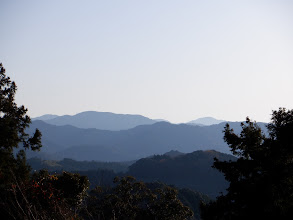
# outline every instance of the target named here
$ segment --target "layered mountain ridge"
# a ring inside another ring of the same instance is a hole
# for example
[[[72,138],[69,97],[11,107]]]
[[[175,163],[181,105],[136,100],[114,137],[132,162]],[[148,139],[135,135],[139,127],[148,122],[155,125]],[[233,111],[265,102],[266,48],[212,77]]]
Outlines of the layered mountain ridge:
[[[46,115],[35,118],[32,120],[40,120],[44,121],[49,124],[54,125],[62,126],[63,125],[70,125],[74,126],[78,128],[94,128],[104,130],[109,130],[114,131],[125,130],[133,128],[140,125],[155,124],[159,119],[154,120],[141,115],[122,114],[118,114],[107,112],[85,111],[87,112],[82,112],[75,115],[65,115],[61,116],[51,115]]]
[[[197,150],[216,150],[225,153],[230,153],[228,146],[223,140],[223,130],[226,123],[221,123],[217,125],[205,126],[196,126],[184,124],[173,124],[166,122],[159,122],[149,125],[141,125],[131,129],[118,131],[111,131],[95,129],[83,129],[68,125],[61,126],[51,125],[43,121],[36,120],[30,125],[29,132],[31,133],[37,128],[43,133],[42,139],[43,147],[40,153],[28,152],[28,157],[32,157],[36,156],[46,159],[54,159],[71,158],[76,160],[119,161],[135,160],[155,154],[162,154],[171,150],[177,150],[184,153],[188,153]],[[241,131],[240,122],[231,122],[230,126],[237,132]],[[265,124],[260,123],[260,126],[265,127]]]

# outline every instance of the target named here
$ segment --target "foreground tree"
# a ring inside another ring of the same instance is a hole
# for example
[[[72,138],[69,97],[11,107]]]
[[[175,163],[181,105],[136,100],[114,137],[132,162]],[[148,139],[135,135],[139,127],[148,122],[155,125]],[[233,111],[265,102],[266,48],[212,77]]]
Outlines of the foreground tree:
[[[31,137],[25,132],[32,120],[26,115],[27,109],[23,106],[18,107],[15,102],[16,84],[7,77],[1,63],[0,65],[0,215],[1,219],[78,219],[77,214],[85,198],[89,183],[87,178],[79,175],[65,172],[61,175],[51,175],[45,171],[41,171],[31,176],[31,169],[26,160],[25,151],[28,150],[38,151],[41,147],[41,134],[38,128]]]
[[[15,210],[10,209],[6,206],[16,195],[16,188],[29,180],[30,168],[26,163],[25,150],[31,149],[35,151],[41,149],[41,133],[37,129],[31,138],[25,131],[32,120],[26,115],[27,109],[23,106],[18,107],[15,101],[15,95],[17,88],[15,83],[6,76],[4,68],[0,62],[0,208],[1,216],[8,218],[15,214]],[[16,148],[22,147],[22,149],[17,152]]]
[[[30,168],[26,165],[25,150],[29,149],[34,150],[39,150],[41,146],[41,133],[37,129],[31,138],[24,130],[30,125],[31,119],[26,115],[27,109],[23,106],[18,107],[14,100],[17,88],[15,83],[8,78],[5,74],[5,70],[0,62],[0,187],[1,191],[13,182],[18,181],[23,181],[29,177]],[[15,158],[14,153],[16,148],[21,146],[23,149],[19,151]]]
[[[36,130],[33,136],[31,138],[24,130],[30,125],[31,121],[30,117],[26,115],[27,109],[23,106],[18,107],[15,101],[15,94],[17,89],[16,84],[12,81],[5,74],[5,70],[0,62],[0,186],[3,186],[3,184],[8,184],[15,180],[15,178],[22,179],[27,178],[30,170],[26,163],[24,150],[31,149],[32,150],[39,150],[41,147],[41,134],[39,130]],[[13,154],[16,148],[20,146],[24,149],[18,152],[15,158]]]
[[[105,189],[98,187],[92,191],[87,202],[87,209],[85,213],[85,217],[90,219],[107,220],[149,220],[181,220],[190,219],[193,215],[191,209],[183,205],[181,201],[177,197],[177,190],[171,187],[164,185],[161,187],[152,189],[142,182],[136,181],[134,177],[128,176],[129,177],[115,178],[114,182],[117,184],[114,188]]]
[[[268,125],[268,137],[266,137],[256,123],[247,118],[246,123],[241,123],[242,129],[240,135],[235,134],[233,130],[227,124],[224,131],[224,139],[228,144],[231,149],[232,153],[238,157],[238,161],[230,161],[226,162],[215,160],[214,167],[223,173],[226,179],[230,184],[226,195],[219,196],[216,201],[208,204],[203,204],[201,208],[203,219],[268,219],[293,219],[293,110],[288,110],[281,108],[277,111],[273,111],[271,121]]]

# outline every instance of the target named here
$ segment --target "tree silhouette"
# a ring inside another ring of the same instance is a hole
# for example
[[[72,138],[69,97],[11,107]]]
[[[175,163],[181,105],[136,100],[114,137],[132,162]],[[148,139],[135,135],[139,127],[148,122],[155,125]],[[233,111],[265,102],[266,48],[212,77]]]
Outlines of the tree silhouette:
[[[15,101],[15,94],[17,89],[16,84],[12,81],[5,74],[5,70],[1,62],[0,67],[0,185],[11,182],[14,177],[23,178],[28,175],[29,169],[26,165],[25,154],[25,150],[20,150],[15,158],[13,154],[14,150],[20,146],[24,149],[39,150],[41,146],[41,132],[37,129],[31,138],[24,130],[30,125],[31,121],[30,117],[26,115],[27,109],[23,106],[18,107]],[[11,174],[12,171],[14,175]]]
[[[238,161],[230,161],[226,162],[215,160],[214,167],[223,173],[225,177],[230,183],[227,194],[219,196],[216,201],[207,204],[203,204],[201,208],[203,219],[275,219],[293,219],[293,110],[288,110],[281,108],[277,111],[273,111],[271,121],[268,125],[269,136],[266,137],[256,123],[247,118],[246,123],[241,124],[242,130],[239,135],[235,134],[228,124],[225,126],[224,135],[224,139],[228,144],[231,149],[232,153],[238,157]]]
[[[41,132],[37,129],[31,138],[25,131],[31,122],[30,117],[26,115],[27,109],[23,106],[18,107],[15,101],[15,95],[17,88],[16,84],[5,74],[5,70],[1,62],[0,64],[0,211],[3,216],[10,211],[7,208],[8,199],[15,190],[16,186],[18,186],[29,179],[30,168],[26,163],[25,150],[31,149],[35,151],[41,149]],[[16,149],[21,147],[23,148],[16,153]]]
[[[193,214],[190,208],[183,205],[181,201],[177,197],[177,190],[171,187],[165,185],[153,188],[147,186],[144,182],[136,181],[134,177],[128,176],[120,178],[116,177],[114,181],[117,185],[113,188],[104,189],[100,187],[98,187],[91,192],[89,199],[87,202],[87,210],[89,219],[112,220],[112,219],[123,220],[150,220],[155,219],[166,220],[181,220],[190,219],[193,215]]]
[[[77,215],[87,194],[89,182],[87,177],[65,172],[60,175],[51,175],[46,171],[41,171],[32,175],[30,174],[31,169],[26,160],[25,151],[30,149],[34,151],[40,150],[41,146],[41,133],[37,128],[35,132],[31,137],[25,132],[31,122],[30,116],[26,115],[27,109],[23,106],[18,107],[15,102],[16,84],[5,75],[5,70],[0,63],[0,215],[1,219],[78,219]],[[17,153],[18,148],[22,148]]]

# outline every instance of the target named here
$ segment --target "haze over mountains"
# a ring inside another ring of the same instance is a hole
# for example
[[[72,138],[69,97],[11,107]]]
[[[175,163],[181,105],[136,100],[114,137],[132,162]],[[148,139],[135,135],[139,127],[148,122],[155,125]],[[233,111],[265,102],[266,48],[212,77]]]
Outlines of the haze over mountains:
[[[40,120],[44,121],[49,124],[61,126],[62,125],[71,125],[80,128],[94,128],[104,130],[109,130],[114,131],[125,130],[133,128],[140,125],[146,125],[153,124],[159,122],[168,122],[167,120],[161,119],[151,119],[141,115],[119,114],[108,112],[85,111],[87,112],[82,112],[75,115],[66,115],[60,116],[56,115],[48,114],[38,117],[32,119],[33,121]],[[189,122],[186,124],[191,124],[203,126],[207,126],[220,123],[226,121],[217,119],[210,117],[200,118]]]
[[[224,120],[219,120],[212,117],[205,117],[201,118],[198,119],[194,120],[193,120],[187,123],[189,124],[193,124],[203,126],[207,126],[217,124],[219,124],[223,122],[227,122]]]
[[[104,112],[86,111],[87,112],[82,112],[72,116],[68,115],[61,116],[51,115],[46,115],[35,118],[32,120],[42,120],[49,124],[61,126],[64,125],[71,125],[80,128],[94,128],[104,130],[109,130],[114,131],[125,130],[133,128],[140,125],[145,125],[157,123],[158,119],[154,120],[140,115],[118,114],[108,112]]]
[[[28,153],[28,157],[36,156],[47,159],[57,159],[70,158],[81,161],[84,160],[107,161],[123,161],[134,160],[156,154],[161,154],[173,150],[177,150],[185,153],[189,153],[198,150],[215,150],[225,153],[230,153],[229,148],[223,140],[223,130],[225,123],[207,126],[197,126],[186,124],[172,124],[168,122],[159,122],[142,116],[132,115],[122,115],[110,113],[85,112],[72,116],[60,116],[50,119],[42,121],[35,119],[29,129],[30,133],[37,127],[42,133],[42,138],[43,148],[40,153]],[[231,127],[240,132],[240,122],[230,122]],[[90,128],[80,128],[70,125],[62,125],[68,123],[86,127],[91,126],[102,127],[102,129]],[[146,122],[131,129],[124,129],[127,127]],[[119,122],[116,128],[115,118]],[[53,125],[49,123],[55,123],[59,125]],[[104,122],[99,125],[98,121]],[[264,127],[264,123],[259,125]],[[105,130],[109,128],[114,130]]]
[[[32,117],[32,121],[37,120],[44,120],[42,121],[53,119],[60,116],[51,114],[46,114],[41,116],[33,118]]]
[[[216,119],[209,117],[199,119],[183,124],[174,124],[161,120],[155,120],[139,115],[124,115],[111,113],[93,112],[85,112],[72,116],[45,115],[34,119],[28,130],[31,134],[37,127],[42,133],[43,149],[39,152],[27,152],[28,160],[34,169],[46,169],[53,171],[71,170],[86,175],[90,178],[91,183],[98,184],[103,180],[104,183],[111,183],[115,175],[131,175],[142,181],[149,182],[157,181],[183,188],[187,188],[204,193],[212,198],[216,198],[220,192],[225,193],[228,184],[222,173],[212,168],[214,158],[221,160],[235,160],[236,158],[232,156],[229,148],[223,139],[223,132],[226,121]],[[241,132],[241,122],[228,122],[236,134]],[[257,123],[266,133],[266,123]]]

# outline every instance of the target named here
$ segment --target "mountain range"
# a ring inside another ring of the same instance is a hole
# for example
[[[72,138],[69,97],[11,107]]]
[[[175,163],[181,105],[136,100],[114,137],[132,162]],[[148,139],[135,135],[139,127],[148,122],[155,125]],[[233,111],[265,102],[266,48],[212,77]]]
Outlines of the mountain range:
[[[151,119],[141,115],[119,114],[108,112],[85,111],[74,115],[65,115],[61,116],[49,114],[34,118],[32,118],[33,121],[40,120],[44,121],[49,124],[61,126],[62,125],[71,125],[80,128],[94,128],[104,130],[109,130],[114,131],[125,130],[133,128],[140,125],[146,125],[153,124],[159,122],[169,122],[163,119]],[[226,121],[217,119],[210,117],[200,118],[189,122],[186,124],[198,125],[203,126],[207,126],[220,123]]]
[[[96,128],[86,129],[79,128],[69,125],[61,125],[63,126],[52,125],[40,120],[34,120],[27,132],[32,133],[37,127],[42,133],[42,139],[43,147],[41,152],[27,152],[28,157],[32,157],[36,156],[45,159],[55,159],[59,160],[65,158],[71,158],[77,160],[114,161],[124,161],[135,160],[155,154],[162,154],[171,150],[177,150],[186,153],[192,152],[196,150],[216,150],[225,153],[230,153],[228,146],[223,140],[223,130],[226,123],[221,123],[216,125],[206,126],[196,126],[185,124],[173,124],[166,122],[159,122],[148,125],[141,125],[131,129],[118,131],[111,131],[95,129]],[[241,129],[239,122],[231,122],[230,124],[234,131],[239,133]],[[260,123],[259,125],[264,128],[266,124]]]
[[[153,124],[161,120],[159,119],[154,120],[140,115],[121,114],[117,114],[108,112],[85,111],[87,112],[82,112],[75,115],[66,115],[62,116],[52,115],[45,115],[32,119],[35,120],[40,120],[44,121],[49,124],[54,125],[62,126],[63,125],[70,125],[74,126],[78,128],[94,128],[104,130],[109,130],[114,131],[125,130],[133,128],[140,125],[144,125]]]
[[[42,142],[43,146],[40,152],[27,151],[28,162],[34,170],[47,169],[52,172],[60,172],[67,170],[88,176],[92,186],[99,185],[111,186],[114,176],[130,175],[149,184],[169,184],[178,188],[178,195],[184,204],[192,208],[195,214],[195,220],[200,218],[199,206],[201,201],[208,202],[210,198],[214,199],[222,193],[225,194],[228,184],[223,174],[212,167],[215,158],[224,161],[237,159],[232,155],[229,148],[223,139],[223,131],[227,122],[209,117],[199,119],[183,124],[173,124],[163,120],[155,120],[139,115],[124,115],[111,113],[93,112],[83,112],[76,115],[70,116],[45,115],[34,119],[27,131],[31,135],[37,127],[42,132]],[[241,122],[228,122],[235,133],[241,133]],[[258,123],[266,135],[266,123]]]

